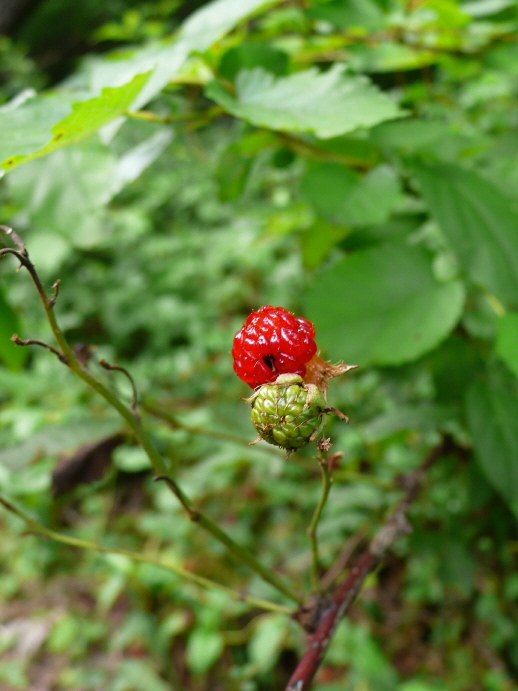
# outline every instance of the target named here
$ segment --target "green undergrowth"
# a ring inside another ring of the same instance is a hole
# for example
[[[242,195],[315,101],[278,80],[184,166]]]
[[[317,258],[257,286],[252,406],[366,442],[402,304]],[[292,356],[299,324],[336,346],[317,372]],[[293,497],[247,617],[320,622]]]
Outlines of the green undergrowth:
[[[516,201],[517,3],[355,1],[339,0],[293,3],[215,0],[191,15],[186,3],[145,3],[140,10],[113,3],[104,19],[85,6],[84,39],[65,76],[48,69],[32,23],[0,45],[1,88],[0,125],[0,218],[21,236],[49,294],[57,277],[61,280],[54,310],[61,329],[89,368],[129,406],[133,391],[127,376],[101,368],[99,359],[127,368],[137,386],[141,420],[170,472],[194,505],[298,593],[310,591],[311,549],[306,531],[320,496],[320,472],[312,445],[285,459],[281,450],[254,439],[246,398],[251,392],[232,372],[231,340],[249,313],[263,304],[281,305],[314,321],[322,356],[361,366],[330,385],[329,403],[349,415],[350,424],[331,418],[325,431],[342,457],[318,529],[321,572],[325,573],[345,547],[357,555],[401,496],[401,476],[412,472],[446,434],[455,450],[434,465],[410,514],[412,532],[397,543],[341,623],[312,688],[318,691],[515,691],[518,670],[516,518],[518,513],[518,207]],[[83,550],[35,535],[19,517],[0,508],[0,687],[7,690],[34,688],[121,691],[262,691],[283,689],[305,647],[305,633],[281,608],[293,605],[190,519],[166,484],[156,481],[147,457],[113,409],[46,350],[14,346],[11,335],[51,342],[50,332],[29,275],[8,256],[0,261],[0,496],[49,529],[112,549],[112,554]],[[190,583],[152,561],[167,562],[234,589],[238,597]],[[271,601],[280,611],[264,611],[238,594]],[[51,15],[63,3],[44,1]],[[116,550],[139,554],[146,564]]]

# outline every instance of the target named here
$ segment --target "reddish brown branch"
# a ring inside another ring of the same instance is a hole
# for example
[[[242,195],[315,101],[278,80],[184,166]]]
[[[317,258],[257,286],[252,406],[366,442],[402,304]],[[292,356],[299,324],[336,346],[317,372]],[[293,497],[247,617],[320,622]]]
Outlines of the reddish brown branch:
[[[411,505],[419,495],[426,472],[437,460],[456,448],[451,437],[445,437],[441,443],[432,450],[417,470],[404,479],[403,486],[405,492],[400,502],[371,542],[366,550],[359,558],[350,570],[347,576],[336,588],[330,599],[321,607],[318,621],[315,631],[309,638],[307,649],[290,679],[285,691],[307,691],[319,667],[336,628],[341,618],[349,608],[359,592],[367,575],[377,567],[386,553],[399,538],[411,531],[406,515]]]

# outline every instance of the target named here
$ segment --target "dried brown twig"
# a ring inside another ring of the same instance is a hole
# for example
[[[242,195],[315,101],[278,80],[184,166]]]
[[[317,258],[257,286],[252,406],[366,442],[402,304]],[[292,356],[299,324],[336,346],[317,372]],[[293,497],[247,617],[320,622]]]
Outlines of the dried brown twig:
[[[311,622],[313,633],[310,635],[307,648],[289,681],[285,691],[307,691],[319,667],[341,617],[345,614],[359,592],[367,575],[377,567],[387,552],[399,538],[412,531],[407,519],[408,510],[420,493],[426,473],[431,466],[440,458],[454,450],[455,445],[451,437],[445,436],[440,444],[434,447],[416,471],[405,478],[403,483],[404,495],[385,523],[374,537],[365,551],[351,568],[346,578],[338,585],[330,598],[320,599],[316,606],[316,621]]]

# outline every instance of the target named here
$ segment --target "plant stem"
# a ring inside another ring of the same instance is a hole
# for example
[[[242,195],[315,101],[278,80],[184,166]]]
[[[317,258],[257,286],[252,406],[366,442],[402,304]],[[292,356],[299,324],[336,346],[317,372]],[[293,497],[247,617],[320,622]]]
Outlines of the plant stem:
[[[374,151],[369,159],[345,155],[337,152],[327,150],[317,144],[304,140],[297,136],[286,132],[275,132],[277,139],[294,152],[308,158],[321,161],[339,163],[346,166],[354,168],[359,171],[364,170],[366,171],[375,166],[378,161],[378,154]]]
[[[51,298],[47,296],[35,267],[31,261],[22,241],[12,229],[1,225],[0,229],[10,236],[19,249],[7,248],[0,250],[0,257],[10,254],[14,255],[29,272],[39,295],[48,322],[60,351],[50,348],[67,367],[99,394],[116,410],[127,424],[139,444],[145,452],[157,476],[166,478],[175,486],[175,494],[191,516],[196,514],[196,520],[202,528],[227,547],[233,556],[244,563],[263,579],[292,601],[300,605],[302,601],[301,597],[293,593],[293,589],[282,581],[275,573],[263,565],[253,554],[237,543],[210,519],[196,512],[192,512],[190,500],[176,483],[169,478],[169,470],[166,463],[155,447],[142,425],[139,415],[123,403],[102,381],[98,379],[78,360],[60,328],[54,313],[54,308],[59,282],[54,283],[54,294]],[[47,344],[36,343],[48,348]],[[15,342],[20,342],[17,336]]]
[[[172,414],[156,407],[152,404],[145,402],[140,405],[145,411],[167,423],[173,429],[182,430],[190,434],[200,435],[219,440],[226,441],[248,447],[250,447],[250,441],[242,437],[227,433],[184,424]]]
[[[165,116],[161,116],[151,111],[128,111],[124,113],[126,117],[152,123],[167,124],[172,124],[176,123],[189,122],[203,126],[217,117],[225,113],[225,110],[220,106],[214,106],[202,112],[193,112],[181,113]]]
[[[265,581],[269,583],[291,600],[301,605],[303,601],[301,597],[294,595],[293,590],[278,577],[274,572],[267,568],[250,553],[236,543],[222,530],[214,523],[203,514],[194,509],[191,502],[172,479],[167,476],[158,476],[155,480],[164,480],[168,486],[178,499],[185,510],[190,520],[198,524],[211,534],[220,542],[226,546],[229,551],[235,558],[244,563],[261,576]]]
[[[196,585],[206,589],[215,589],[223,592],[234,599],[265,610],[290,615],[291,609],[280,604],[238,592],[211,579],[194,574],[175,564],[141,553],[123,549],[108,547],[94,542],[73,537],[52,530],[39,523],[23,511],[4,498],[0,497],[0,503],[5,509],[21,518],[25,523],[30,532],[39,534],[56,541],[74,547],[109,554],[113,554],[125,556],[136,562],[152,564],[167,570]]]
[[[321,663],[341,617],[345,614],[361,589],[367,575],[377,567],[387,552],[399,538],[412,531],[407,519],[408,512],[412,504],[418,497],[424,483],[426,473],[433,464],[456,448],[452,438],[446,435],[439,445],[432,449],[417,470],[406,477],[404,484],[405,490],[402,498],[365,550],[353,565],[344,579],[336,588],[331,597],[320,604],[318,620],[309,639],[308,646],[287,685],[285,691],[308,691],[312,680]]]
[[[319,580],[319,562],[318,549],[317,528],[322,512],[327,500],[333,480],[329,466],[327,455],[320,451],[319,462],[321,471],[322,489],[320,499],[314,512],[309,526],[307,532],[311,544],[312,558],[312,562],[310,576],[311,580],[312,592],[321,592]]]
[[[485,291],[485,296],[486,300],[494,312],[498,317],[503,317],[506,313],[506,309],[498,299],[493,295]]]

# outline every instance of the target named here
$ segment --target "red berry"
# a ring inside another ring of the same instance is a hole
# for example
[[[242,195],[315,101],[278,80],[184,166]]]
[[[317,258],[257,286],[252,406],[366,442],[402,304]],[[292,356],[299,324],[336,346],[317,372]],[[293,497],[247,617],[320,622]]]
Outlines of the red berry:
[[[314,341],[315,331],[314,326],[304,318],[296,317],[290,312],[281,307],[263,306],[257,312],[252,312],[234,338],[232,352],[234,360],[234,370],[239,378],[254,388],[274,381],[278,375],[286,373],[297,374],[303,377],[306,371],[306,365],[316,353],[317,347]]]

